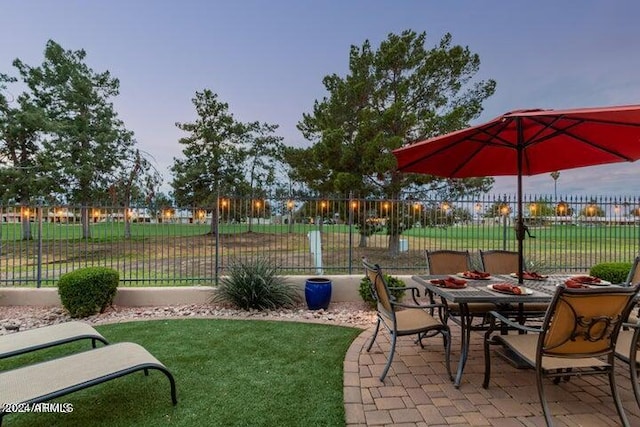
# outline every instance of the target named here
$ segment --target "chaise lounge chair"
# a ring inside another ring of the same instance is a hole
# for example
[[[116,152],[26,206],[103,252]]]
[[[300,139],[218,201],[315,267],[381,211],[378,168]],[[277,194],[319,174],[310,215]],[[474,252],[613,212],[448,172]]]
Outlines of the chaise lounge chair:
[[[19,368],[7,371],[0,372],[0,403],[10,403],[15,405],[42,403],[68,394],[83,389],[142,370],[147,374],[149,369],[155,369],[164,373],[170,381],[172,404],[177,405],[175,380],[167,368],[145,349],[141,346],[134,343],[122,342]],[[8,413],[0,407],[0,426],[4,416]]]
[[[0,359],[13,356],[84,339],[91,339],[93,348],[95,348],[98,341],[108,345],[108,341],[90,325],[82,322],[73,321],[0,336]]]

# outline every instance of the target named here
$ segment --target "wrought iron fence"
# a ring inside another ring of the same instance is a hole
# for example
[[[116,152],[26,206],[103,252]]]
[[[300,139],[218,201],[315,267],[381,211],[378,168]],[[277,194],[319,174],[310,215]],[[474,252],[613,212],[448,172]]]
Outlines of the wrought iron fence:
[[[516,250],[514,224],[516,201],[513,195],[490,196],[457,200],[286,199],[246,199],[220,198],[217,207],[151,209],[147,207],[125,209],[118,207],[38,206],[0,206],[0,284],[4,286],[54,286],[61,274],[86,266],[106,266],[119,270],[123,284],[134,286],[215,284],[233,262],[267,256],[287,274],[313,275],[322,274],[360,274],[360,261],[363,256],[381,264],[396,274],[426,273],[425,249],[469,250],[474,254],[480,249],[499,249]],[[532,236],[524,241],[524,252],[527,265],[546,272],[587,271],[592,265],[603,262],[631,262],[640,248],[640,201],[636,198],[531,196],[524,198],[524,218]],[[88,227],[81,226],[84,213]]]

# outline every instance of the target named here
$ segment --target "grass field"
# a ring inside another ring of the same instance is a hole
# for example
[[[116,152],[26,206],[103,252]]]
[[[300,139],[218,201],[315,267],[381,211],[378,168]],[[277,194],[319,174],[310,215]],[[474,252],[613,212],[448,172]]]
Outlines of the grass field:
[[[126,285],[177,285],[211,284],[215,275],[221,275],[234,259],[268,256],[281,266],[284,274],[314,274],[316,270],[307,233],[320,229],[312,224],[251,224],[220,224],[218,236],[212,235],[208,224],[148,223],[131,223],[131,239],[125,239],[123,222],[91,223],[91,239],[83,239],[80,224],[43,223],[40,242],[38,228],[32,226],[33,240],[23,240],[21,224],[5,223],[1,225],[0,283],[34,285],[40,276],[41,285],[54,284],[60,274],[87,265],[105,265],[119,270]],[[497,249],[517,250],[517,243],[512,225],[489,222],[445,227],[410,228],[401,235],[406,250],[392,255],[388,250],[388,237],[384,231],[368,237],[364,247],[355,227],[339,224],[321,226],[323,268],[327,274],[360,273],[359,262],[363,256],[382,264],[388,269],[399,274],[425,272],[425,249],[484,250]],[[530,227],[535,238],[527,238],[524,243],[525,258],[546,271],[587,271],[592,265],[602,262],[631,262],[638,252],[640,237],[639,227],[634,225],[588,226],[564,225]]]

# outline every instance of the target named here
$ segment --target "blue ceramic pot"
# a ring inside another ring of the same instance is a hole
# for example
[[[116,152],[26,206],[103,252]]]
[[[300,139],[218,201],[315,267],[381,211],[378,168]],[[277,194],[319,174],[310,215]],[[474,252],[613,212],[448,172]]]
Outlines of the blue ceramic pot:
[[[332,284],[331,280],[319,277],[306,279],[305,288],[305,297],[307,305],[310,310],[327,309],[331,300]]]

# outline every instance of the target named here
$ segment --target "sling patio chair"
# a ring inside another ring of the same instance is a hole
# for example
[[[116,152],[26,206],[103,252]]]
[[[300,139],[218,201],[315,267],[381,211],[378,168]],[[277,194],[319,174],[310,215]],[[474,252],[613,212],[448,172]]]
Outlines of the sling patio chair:
[[[469,251],[443,250],[426,250],[426,255],[429,272],[432,275],[454,275],[461,272],[471,270],[471,260]],[[467,305],[469,314],[472,319],[477,318],[481,319],[480,323],[471,327],[474,329],[483,329],[484,320],[489,312],[496,309],[495,304],[487,303],[472,303]],[[445,321],[451,318],[455,323],[460,323],[459,317],[461,312],[459,304],[449,302],[443,299],[442,303],[446,305],[445,316]],[[432,297],[431,302],[434,302]]]
[[[615,385],[614,364],[616,357],[616,343],[622,324],[627,317],[640,287],[622,287],[618,286],[576,289],[562,285],[557,287],[542,324],[539,328],[519,324],[497,312],[492,312],[491,325],[484,338],[485,373],[483,387],[488,389],[491,372],[490,345],[501,345],[514,352],[531,368],[535,370],[537,390],[547,426],[552,426],[552,416],[545,396],[544,385],[544,378],[552,378],[556,384],[562,379],[568,380],[570,376],[608,375],[611,392],[618,414],[624,426],[630,426]],[[497,334],[501,329],[497,324],[505,324],[512,328],[526,333],[522,334]]]
[[[67,322],[4,335],[0,336],[0,359],[59,345],[85,339],[90,339],[92,343],[92,347],[95,348],[98,341],[104,344],[108,344],[107,340],[89,324],[77,321]]]
[[[0,372],[0,402],[9,403],[13,406],[20,407],[24,405],[41,403],[114,379],[142,370],[147,376],[150,369],[158,370],[165,374],[169,380],[172,403],[177,405],[176,388],[174,377],[165,366],[140,345],[134,343],[122,342],[26,366],[11,370]],[[4,417],[10,408],[0,407],[0,426]],[[132,395],[124,397],[128,399],[136,398]]]
[[[386,364],[380,376],[380,381],[384,381],[393,360],[396,345],[397,337],[402,336],[417,335],[417,340],[424,349],[422,339],[442,334],[444,345],[446,370],[449,377],[453,381],[450,364],[450,353],[451,339],[450,330],[446,323],[430,314],[429,310],[437,309],[440,316],[444,307],[440,304],[418,304],[419,290],[415,287],[407,287],[403,289],[411,291],[413,303],[407,304],[395,300],[387,284],[380,266],[371,264],[363,259],[363,264],[366,276],[369,280],[372,294],[377,304],[377,323],[371,340],[367,348],[368,353],[371,349],[379,331],[381,324],[387,329],[391,337],[391,348],[388,355]]]
[[[640,324],[637,320],[632,323],[625,323],[623,329],[619,333],[616,345],[616,357],[627,364],[629,368],[629,375],[637,404],[640,406],[640,387],[638,373],[638,363],[640,363],[640,359],[638,359],[640,348]]]
[[[640,282],[640,256],[636,256],[638,257],[635,257],[634,261],[625,282],[627,285],[631,285],[636,284]]]
[[[519,252],[503,250],[489,250],[487,251],[479,250],[483,270],[491,274],[498,275],[502,275],[516,273],[516,277],[519,267]],[[543,316],[547,309],[548,305],[541,303],[524,303],[521,311],[529,317]]]

